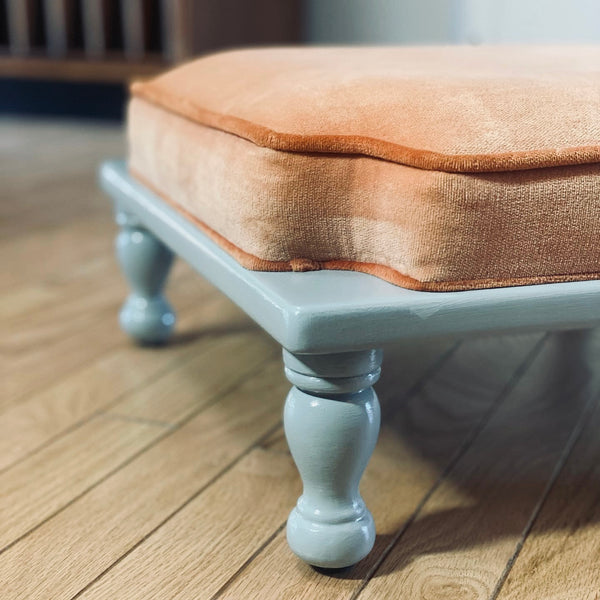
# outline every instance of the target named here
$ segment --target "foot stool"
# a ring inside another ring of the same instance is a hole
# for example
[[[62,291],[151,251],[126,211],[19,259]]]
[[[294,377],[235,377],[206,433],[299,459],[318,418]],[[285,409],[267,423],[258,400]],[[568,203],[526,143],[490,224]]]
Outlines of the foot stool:
[[[381,417],[373,385],[379,378],[384,344],[428,336],[462,336],[491,332],[593,327],[600,321],[600,55],[599,47],[445,48],[274,48],[224,52],[188,63],[152,80],[133,84],[128,120],[129,160],[105,162],[100,171],[101,185],[114,201],[119,232],[116,251],[132,290],[119,316],[122,328],[141,343],[165,342],[176,319],[162,292],[174,254],[178,254],[226,294],[282,345],[286,375],[293,386],[285,402],[284,423],[289,446],[305,487],[287,522],[290,549],[311,565],[334,568],[352,565],[371,551],[376,533],[373,519],[358,491],[359,482],[376,442]]]

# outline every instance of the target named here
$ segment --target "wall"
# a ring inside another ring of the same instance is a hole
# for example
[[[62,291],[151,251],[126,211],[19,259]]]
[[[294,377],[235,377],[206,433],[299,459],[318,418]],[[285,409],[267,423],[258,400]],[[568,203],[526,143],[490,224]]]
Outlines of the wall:
[[[600,41],[600,0],[305,0],[305,36],[308,41],[316,43],[471,43]]]

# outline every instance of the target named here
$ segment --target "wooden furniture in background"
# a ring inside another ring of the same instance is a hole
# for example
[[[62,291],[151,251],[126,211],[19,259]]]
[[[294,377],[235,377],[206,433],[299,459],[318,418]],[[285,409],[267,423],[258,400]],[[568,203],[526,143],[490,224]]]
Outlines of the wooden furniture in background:
[[[136,76],[150,75],[198,53],[230,46],[266,43],[288,43],[300,40],[300,1],[296,0],[282,2],[275,0],[0,0],[0,77],[10,77],[111,82],[125,81]]]

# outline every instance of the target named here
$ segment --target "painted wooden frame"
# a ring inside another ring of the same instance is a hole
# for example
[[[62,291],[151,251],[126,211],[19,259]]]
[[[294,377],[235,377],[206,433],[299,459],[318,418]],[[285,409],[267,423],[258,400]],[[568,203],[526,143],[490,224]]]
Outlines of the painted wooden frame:
[[[381,347],[394,341],[431,336],[463,336],[471,334],[542,329],[574,329],[596,326],[600,321],[600,280],[457,292],[420,292],[404,289],[364,273],[337,271],[317,271],[302,273],[275,273],[247,271],[189,221],[130,176],[123,161],[109,161],[100,168],[100,185],[114,199],[120,232],[117,241],[117,254],[133,290],[120,313],[121,326],[137,341],[151,343],[167,341],[175,321],[174,313],[164,296],[163,289],[174,254],[179,255],[229,297],[282,345],[286,375],[293,385],[285,404],[284,421],[287,439],[304,484],[304,490],[287,523],[288,543],[298,556],[316,566],[334,568],[349,566],[364,557],[371,549],[376,535],[373,520],[358,492],[358,483],[375,445],[379,427],[379,405],[372,387],[379,377],[382,357]]]

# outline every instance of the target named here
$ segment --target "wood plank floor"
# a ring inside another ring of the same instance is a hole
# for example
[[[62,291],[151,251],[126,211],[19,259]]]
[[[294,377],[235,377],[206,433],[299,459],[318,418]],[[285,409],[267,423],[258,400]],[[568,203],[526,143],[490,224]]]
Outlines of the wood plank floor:
[[[285,545],[285,519],[301,489],[283,434],[280,417],[287,388],[278,346],[224,297],[179,261],[171,276],[168,292],[179,318],[174,342],[163,348],[134,347],[117,328],[116,314],[127,290],[113,258],[114,227],[108,201],[95,187],[95,168],[100,159],[124,153],[120,129],[92,123],[0,120],[0,324],[0,599],[266,599],[591,600],[600,600],[600,332],[542,333],[472,339],[425,341],[386,349],[383,378],[377,386],[383,413],[382,435],[360,488],[376,519],[378,535],[373,553],[354,568],[334,573],[319,572],[298,561]]]

